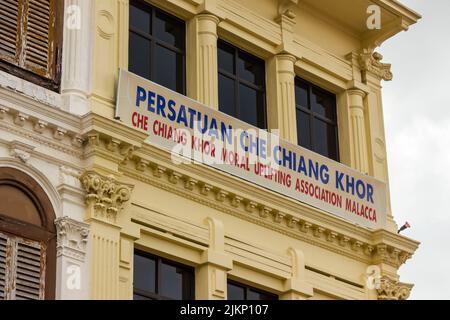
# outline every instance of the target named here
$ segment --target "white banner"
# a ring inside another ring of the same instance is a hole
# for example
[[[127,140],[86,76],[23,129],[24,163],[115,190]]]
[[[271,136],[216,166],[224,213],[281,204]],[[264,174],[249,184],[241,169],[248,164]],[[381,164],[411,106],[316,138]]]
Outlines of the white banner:
[[[306,149],[279,139],[277,135],[259,129],[150,81],[121,69],[119,79],[116,110],[116,117],[126,125],[146,133],[148,137],[146,142],[171,152],[173,162],[200,162],[317,208],[362,226],[374,229],[384,228],[386,220],[386,185],[372,177],[360,173],[346,166]]]

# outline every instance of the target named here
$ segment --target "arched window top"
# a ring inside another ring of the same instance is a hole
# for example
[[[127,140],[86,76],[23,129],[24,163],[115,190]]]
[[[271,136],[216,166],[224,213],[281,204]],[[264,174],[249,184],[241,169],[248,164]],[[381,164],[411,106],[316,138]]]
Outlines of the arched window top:
[[[0,214],[25,222],[38,226],[42,226],[42,222],[39,210],[36,206],[32,199],[24,192],[21,189],[11,185],[5,184],[0,185]]]
[[[50,200],[46,193],[36,180],[20,170],[8,167],[0,167],[0,262],[3,262],[3,267],[0,267],[0,300],[7,299],[53,299],[55,295],[56,265],[56,229],[54,224],[55,214]]]
[[[51,203],[47,195],[41,186],[31,177],[19,170],[12,168],[0,168],[0,217],[2,216],[23,222],[41,228],[50,233],[56,233],[54,224],[55,214]]]

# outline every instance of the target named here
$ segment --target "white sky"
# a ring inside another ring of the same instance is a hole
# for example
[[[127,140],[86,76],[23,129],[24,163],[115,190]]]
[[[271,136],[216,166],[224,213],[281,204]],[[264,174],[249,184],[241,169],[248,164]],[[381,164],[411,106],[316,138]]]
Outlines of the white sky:
[[[383,82],[385,128],[387,141],[393,214],[400,227],[406,220],[413,226],[408,229],[402,234],[422,242],[416,253],[400,270],[401,281],[415,283],[410,299],[450,299],[450,208],[449,204],[450,194],[450,94],[450,0],[402,0],[400,1],[421,14],[423,18],[407,32],[403,32],[383,44],[379,50],[384,56],[384,62],[391,63],[394,76],[393,82]]]

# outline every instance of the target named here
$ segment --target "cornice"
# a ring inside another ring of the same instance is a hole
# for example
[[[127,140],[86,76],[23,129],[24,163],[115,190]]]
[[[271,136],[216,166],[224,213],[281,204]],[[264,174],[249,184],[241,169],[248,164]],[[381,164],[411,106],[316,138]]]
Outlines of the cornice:
[[[255,185],[233,176],[202,164],[172,164],[170,153],[151,145],[141,143],[144,137],[136,132],[132,145],[128,142],[134,130],[110,120],[102,119],[97,127],[94,115],[92,127],[97,129],[88,134],[94,137],[95,142],[90,149],[90,155],[97,155],[117,162],[119,172],[134,179],[138,180],[212,208],[279,232],[286,235],[366,263],[385,263],[397,268],[405,262],[414,253],[418,243],[384,230],[374,231],[361,227],[300,202]],[[122,140],[117,138],[123,130],[126,138]],[[114,137],[109,136],[106,132],[114,131]],[[109,120],[110,125],[106,126]]]
[[[400,2],[395,0],[373,0],[375,4],[377,4],[383,7],[387,10],[396,15],[403,17],[406,21],[407,25],[409,26],[418,22],[422,17],[420,14],[411,9],[404,5]]]
[[[81,127],[80,117],[48,104],[35,100],[30,97],[11,90],[0,87],[0,106],[6,107],[19,112],[26,111],[31,117],[46,118],[45,120],[59,126],[64,125],[68,131],[78,131]]]
[[[23,137],[64,153],[79,158],[82,156],[82,151],[83,139],[80,134],[81,130],[81,124],[78,117],[70,115],[70,116],[59,110],[41,105],[42,110],[37,111],[33,109],[32,105],[17,106],[10,103],[5,103],[5,100],[0,100],[0,128],[15,135]],[[71,119],[78,123],[75,127],[70,125]],[[52,118],[48,116],[47,113],[52,114]],[[70,121],[67,125],[65,120]],[[21,103],[28,103],[24,101]]]

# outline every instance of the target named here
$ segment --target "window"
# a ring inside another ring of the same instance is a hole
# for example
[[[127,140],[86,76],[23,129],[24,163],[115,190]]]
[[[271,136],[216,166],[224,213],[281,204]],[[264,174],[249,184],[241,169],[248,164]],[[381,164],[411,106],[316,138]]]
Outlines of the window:
[[[55,218],[53,209],[50,201],[39,184],[30,177],[18,170],[10,168],[0,168],[0,300],[8,300],[15,299],[26,300],[53,299],[55,294],[56,262],[56,232],[54,222]]]
[[[46,249],[44,243],[24,239],[19,237],[9,236],[0,232],[0,300],[37,300],[44,299],[45,295],[44,287],[45,279],[45,260],[40,258],[46,256]]]
[[[225,113],[262,129],[267,128],[266,121],[265,90],[265,62],[233,46],[222,41],[218,41],[218,73],[219,95],[219,110]]]
[[[227,291],[228,293],[228,300],[278,300],[278,296],[271,293],[265,292],[261,290],[257,289],[232,281],[228,281]]]
[[[134,258],[134,300],[195,300],[194,268],[186,266],[157,257],[141,251],[135,251]]]
[[[60,75],[62,32],[62,10],[63,2],[56,0],[1,0],[0,5],[0,69],[56,91],[59,90]]]
[[[131,0],[130,7],[129,48],[129,71],[182,94],[185,94],[185,23],[139,0]]]
[[[298,144],[308,149],[339,162],[338,138],[337,127],[336,104],[336,99],[335,95],[313,85],[297,77],[295,83],[296,109],[297,124]]]

